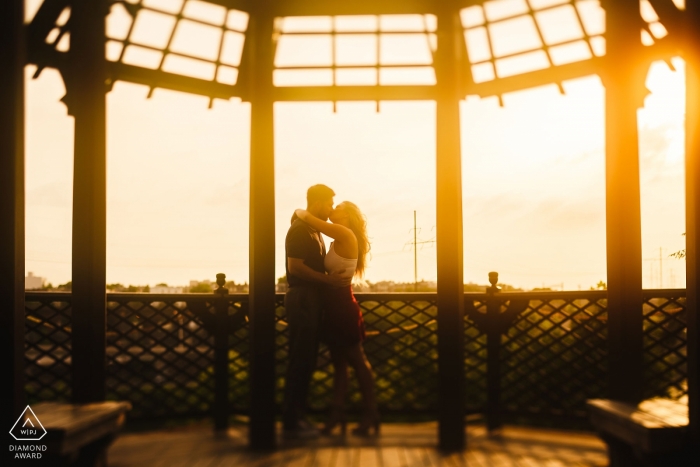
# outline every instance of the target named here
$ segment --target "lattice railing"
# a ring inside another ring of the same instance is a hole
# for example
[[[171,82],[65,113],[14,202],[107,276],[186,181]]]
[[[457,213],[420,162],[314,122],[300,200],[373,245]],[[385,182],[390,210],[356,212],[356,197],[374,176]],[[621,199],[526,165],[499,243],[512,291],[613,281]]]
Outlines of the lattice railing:
[[[657,291],[645,291],[644,298],[644,392],[645,397],[659,396],[677,399],[687,393],[686,340],[686,311],[685,290],[659,290]]]
[[[583,418],[587,417],[585,399],[605,397],[607,385],[607,300],[604,292],[544,294],[530,298],[527,308],[517,316],[501,339],[501,363],[502,406],[505,413]]]
[[[466,407],[467,413],[478,413],[484,411],[487,401],[487,384],[488,364],[487,335],[485,331],[479,327],[475,321],[475,316],[465,311],[465,371]],[[473,304],[474,312],[486,316],[486,294],[465,294],[465,305]]]
[[[133,417],[198,414],[210,410],[213,392],[213,338],[196,319],[189,307],[195,300],[208,307],[208,303],[200,298],[194,299],[151,296],[143,298],[129,294],[109,296],[107,318],[108,337],[107,344],[108,367],[107,388],[108,398],[131,400]]]
[[[365,352],[374,370],[378,403],[386,410],[405,413],[434,411],[437,407],[437,317],[436,296],[432,294],[358,294],[358,301],[362,309],[367,331],[367,336],[364,346]]]
[[[27,293],[25,307],[26,311],[25,330],[25,371],[27,382],[25,386],[29,402],[42,401],[67,401],[71,397],[71,295],[64,293]]]
[[[466,409],[469,414],[487,411],[489,365],[498,370],[500,398],[498,410],[502,415],[560,419],[585,417],[584,399],[607,395],[606,291],[580,292],[499,293],[500,320],[496,328],[489,327],[487,294],[465,294],[465,343]],[[213,295],[108,294],[107,327],[108,397],[132,401],[131,419],[183,416],[206,416],[211,413],[214,396],[214,339],[205,325],[214,313]],[[368,329],[364,349],[375,373],[377,397],[382,411],[400,414],[434,414],[437,409],[437,320],[436,293],[356,294]],[[70,399],[71,323],[70,293],[26,293],[26,387],[29,401]],[[644,323],[645,395],[682,396],[685,392],[685,290],[644,291]],[[247,319],[239,319],[228,340],[228,360],[230,413],[244,413],[248,411],[249,331]],[[310,409],[315,412],[326,410],[332,388],[332,368],[328,352],[322,345],[310,391]],[[276,317],[277,403],[281,406],[287,355],[287,325],[282,294],[278,294]],[[500,326],[501,330],[497,364],[490,362],[486,338]],[[248,295],[228,296],[230,318],[247,305]],[[351,402],[355,410],[359,408],[360,396],[353,382]],[[511,313],[518,302],[523,308]]]
[[[356,294],[356,298],[363,311],[367,333],[364,350],[375,374],[377,400],[382,410],[389,412],[412,413],[430,412],[436,409],[437,352],[436,347],[436,294]],[[333,375],[330,354],[323,344],[320,349],[317,365],[310,387],[310,410],[323,411],[327,409],[332,389]],[[286,317],[282,295],[277,296],[277,328],[278,332],[276,344],[277,374],[277,403],[282,404],[288,340]],[[359,409],[360,397],[355,380],[351,379],[351,402],[354,410]]]

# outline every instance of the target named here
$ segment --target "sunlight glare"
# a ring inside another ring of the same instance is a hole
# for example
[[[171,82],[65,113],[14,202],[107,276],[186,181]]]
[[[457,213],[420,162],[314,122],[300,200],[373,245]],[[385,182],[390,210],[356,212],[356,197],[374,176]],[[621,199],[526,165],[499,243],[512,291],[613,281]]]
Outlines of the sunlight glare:
[[[529,7],[526,0],[493,0],[484,2],[484,7],[486,18],[490,21],[497,21],[502,19],[527,13],[529,12]]]
[[[132,18],[125,8],[123,4],[117,3],[111,6],[110,14],[107,16],[106,25],[106,34],[108,38],[123,40],[127,39],[132,22]]]
[[[542,46],[533,18],[530,16],[521,16],[516,18],[488,25],[494,56],[499,57],[536,49]]]
[[[208,2],[196,0],[188,0],[183,11],[183,15],[188,18],[205,22],[218,26],[223,25],[226,19],[226,15],[227,11],[225,7],[220,5],[216,5]]]
[[[168,42],[176,23],[176,18],[172,16],[143,9],[139,11],[135,21],[131,35],[130,40],[135,43],[160,49],[166,48]]]
[[[173,51],[208,60],[215,61],[219,54],[219,48],[223,31],[219,28],[213,27],[187,20],[180,20],[177,25],[170,49]]]
[[[148,7],[165,12],[173,14],[178,14],[182,10],[183,6],[184,0],[143,0],[142,3],[144,6]]]
[[[565,5],[560,7],[535,13],[536,20],[539,25],[545,42],[549,45],[556,44],[577,39],[583,37],[583,31],[582,31],[575,11],[572,5]]]

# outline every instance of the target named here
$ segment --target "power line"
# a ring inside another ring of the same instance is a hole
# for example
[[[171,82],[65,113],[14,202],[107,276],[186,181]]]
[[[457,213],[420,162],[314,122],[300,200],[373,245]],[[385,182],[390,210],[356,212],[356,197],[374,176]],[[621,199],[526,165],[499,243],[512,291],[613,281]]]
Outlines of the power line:
[[[414,291],[417,291],[418,277],[417,271],[418,269],[417,256],[418,245],[421,245],[421,249],[424,244],[430,244],[435,243],[434,237],[429,240],[423,240],[419,241],[417,235],[418,230],[417,225],[417,214],[415,210],[413,211],[414,216],[413,238],[413,242],[408,242],[403,246],[412,245],[414,253]]]
[[[644,258],[643,261],[651,261],[654,263],[658,261],[659,263],[659,288],[663,288],[663,247],[659,247],[659,258]],[[653,263],[650,267],[650,286],[652,285],[653,279]]]

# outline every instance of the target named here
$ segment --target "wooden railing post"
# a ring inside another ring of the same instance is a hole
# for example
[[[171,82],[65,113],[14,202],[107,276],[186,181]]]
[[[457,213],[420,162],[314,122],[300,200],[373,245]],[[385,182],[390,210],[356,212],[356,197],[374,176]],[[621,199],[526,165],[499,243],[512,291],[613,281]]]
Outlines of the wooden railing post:
[[[25,256],[24,235],[24,72],[25,59],[24,22],[24,0],[3,0],[0,4],[0,71],[0,298],[2,305],[0,309],[0,355],[3,371],[0,395],[2,417],[0,421],[10,428],[24,408],[24,334],[25,330],[24,287]]]
[[[460,128],[460,99],[464,96],[460,74],[463,64],[463,36],[459,16],[459,6],[454,0],[437,2],[438,30],[438,48],[434,55],[435,72],[437,80],[436,139],[436,187],[437,251],[438,335],[439,445],[442,450],[448,451],[464,449],[466,445],[464,416],[465,400],[464,295],[463,270],[461,133]]]
[[[218,288],[214,291],[215,297],[215,319],[214,340],[215,362],[214,368],[215,384],[215,397],[213,406],[215,430],[220,431],[226,430],[228,426],[228,418],[230,409],[228,393],[229,388],[228,347],[229,335],[228,322],[229,324],[228,313],[229,301],[228,296],[229,290],[224,287],[225,283],[225,274],[220,273],[216,275],[216,281]]]
[[[83,403],[105,400],[106,358],[106,90],[107,70],[105,56],[105,19],[108,9],[106,0],[74,0],[71,5],[70,29],[71,33],[67,68],[64,76],[67,92],[64,101],[75,121],[74,154],[72,255],[72,369],[73,373],[72,396],[74,402]]]
[[[501,339],[500,315],[501,313],[501,300],[498,296],[501,287],[497,286],[498,280],[498,272],[490,272],[488,276],[491,286],[487,288],[488,297],[486,303],[487,308],[486,323],[487,327],[486,331],[487,337],[487,427],[489,431],[496,430],[502,426],[500,418],[501,409],[500,405],[501,401],[501,374],[500,361]]]
[[[249,443],[253,450],[270,450],[275,448],[275,336],[275,213],[273,83],[273,23],[272,10],[275,0],[259,0],[251,3],[249,27],[241,70],[246,70],[240,77],[248,90],[251,109],[249,262],[250,289],[249,300],[250,340],[250,408]]]
[[[700,298],[700,85],[700,32],[697,27],[700,22],[700,2],[696,1],[686,2],[686,46],[684,52],[686,63],[686,216],[686,236],[687,326],[688,384],[690,443],[694,450],[693,455],[700,459]]]
[[[641,219],[637,111],[642,106],[645,93],[644,84],[648,67],[643,60],[639,35],[641,20],[638,0],[603,0],[606,13],[606,68],[602,77],[605,88],[606,176],[606,231],[608,306],[609,394],[612,399],[634,403],[640,402],[642,395],[643,310],[642,289]]]

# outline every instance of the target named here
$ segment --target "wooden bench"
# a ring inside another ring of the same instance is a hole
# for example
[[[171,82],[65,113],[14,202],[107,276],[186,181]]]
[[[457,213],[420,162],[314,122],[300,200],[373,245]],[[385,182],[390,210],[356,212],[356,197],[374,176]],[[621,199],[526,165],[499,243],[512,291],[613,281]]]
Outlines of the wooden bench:
[[[45,455],[52,465],[106,466],[106,451],[125,421],[126,412],[132,408],[128,402],[117,402],[109,401],[87,404],[41,403],[31,407],[47,432],[41,442],[47,446]]]
[[[687,403],[666,399],[656,398],[643,401],[636,406],[612,400],[596,399],[587,401],[591,422],[608,446],[609,451],[610,467],[665,466],[677,467],[697,464],[691,463],[687,438],[688,428],[688,410]]]

